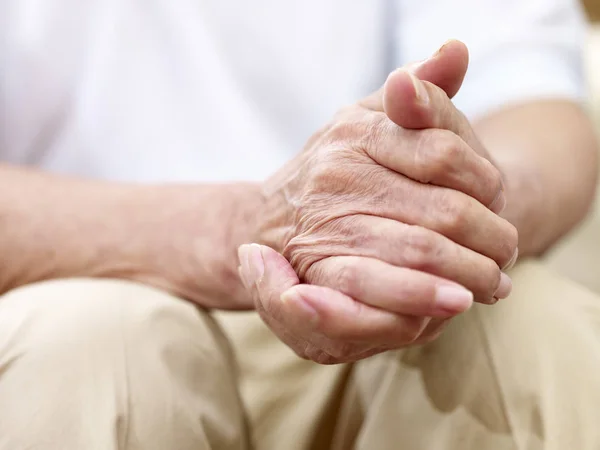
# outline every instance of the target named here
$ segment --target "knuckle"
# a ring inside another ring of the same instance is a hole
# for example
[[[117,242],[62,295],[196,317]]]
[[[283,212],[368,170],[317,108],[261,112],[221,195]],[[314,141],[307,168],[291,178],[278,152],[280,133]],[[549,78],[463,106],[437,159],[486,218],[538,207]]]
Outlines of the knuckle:
[[[364,144],[369,153],[377,152],[381,148],[385,148],[385,146],[380,146],[381,142],[392,134],[394,124],[389,120],[385,114],[381,113],[371,113],[366,119],[365,123]]]
[[[352,140],[356,138],[357,132],[358,122],[350,118],[346,118],[343,120],[337,121],[330,126],[327,132],[327,137],[330,142],[336,142]]]
[[[317,250],[310,239],[304,235],[300,235],[293,238],[287,243],[282,252],[283,256],[287,259],[296,272],[300,280],[305,280],[314,283],[320,283],[323,277],[323,272],[319,264],[320,261],[327,257],[321,250]]]
[[[382,113],[368,112],[354,109],[350,109],[331,124],[327,132],[328,139],[334,142],[345,141],[352,141],[359,140],[365,137],[376,136],[385,125],[386,116]]]
[[[403,254],[406,264],[410,267],[416,269],[428,271],[436,260],[436,257],[439,251],[434,234],[428,230],[420,227],[411,227],[411,231],[406,236],[405,248]]]
[[[464,148],[465,144],[458,136],[451,132],[446,130],[436,130],[439,136],[433,157],[433,160],[440,166],[449,170],[457,166],[464,157],[465,150]]]
[[[449,172],[453,171],[464,157],[464,144],[460,138],[453,133],[447,130],[426,130],[421,132],[421,137],[415,151],[415,165],[422,178],[418,181],[429,182],[442,179],[447,178]]]
[[[317,194],[326,190],[332,185],[332,181],[337,175],[339,164],[340,155],[338,149],[326,147],[323,152],[319,152],[314,158],[311,165],[311,169],[309,173],[308,194]]]
[[[337,274],[337,289],[344,294],[355,297],[360,296],[361,288],[361,284],[360,271],[357,264],[351,259],[342,265],[341,265]]]
[[[336,144],[344,143],[354,149],[359,148],[366,151],[376,151],[380,146],[381,140],[388,135],[392,128],[390,126],[391,123],[385,114],[376,112],[354,111],[345,115],[330,126],[326,134],[326,138],[328,142]]]
[[[375,178],[380,172],[375,164],[364,164],[370,161],[367,156],[354,150],[356,145],[352,143],[339,144],[331,143],[322,148],[320,152],[313,157],[304,190],[299,203],[306,208],[311,210],[316,208],[320,210],[324,210],[331,207],[337,197],[347,195],[353,192],[366,190],[370,179]]]
[[[454,192],[448,192],[441,201],[438,209],[439,213],[440,229],[441,233],[445,235],[449,234],[453,236],[462,235],[469,226],[469,222],[470,210],[472,206],[470,201],[457,196]]]

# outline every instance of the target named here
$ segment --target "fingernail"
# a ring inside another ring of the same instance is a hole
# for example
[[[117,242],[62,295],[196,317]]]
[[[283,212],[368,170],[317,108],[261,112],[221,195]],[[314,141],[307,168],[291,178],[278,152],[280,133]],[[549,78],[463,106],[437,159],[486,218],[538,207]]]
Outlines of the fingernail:
[[[435,302],[437,307],[442,311],[446,313],[453,314],[459,313],[470,308],[473,302],[473,293],[470,291],[462,287],[453,285],[440,285],[436,287],[435,298]]]
[[[518,248],[517,248],[509,261],[506,265],[506,266],[502,268],[503,271],[507,271],[511,269],[515,265],[518,258],[518,253],[519,255]]]
[[[423,82],[410,72],[406,71],[410,78],[414,87],[416,95],[416,98],[418,102],[424,105],[428,104],[429,100],[429,96],[426,87]]]
[[[432,58],[434,58],[441,54],[444,48],[451,42],[452,42],[452,39],[448,39],[450,40],[445,41],[431,57]]]
[[[511,292],[512,288],[512,282],[509,276],[502,272],[500,278],[500,282],[496,292],[495,291],[494,297],[501,299],[507,298]]]
[[[506,195],[505,195],[503,190],[500,190],[496,197],[495,198],[492,202],[489,207],[490,210],[493,211],[498,214],[502,213],[502,212],[505,208],[507,203],[506,199]]]
[[[241,268],[241,272],[248,285],[254,284],[260,281],[264,273],[264,262],[259,244],[244,244],[238,248],[238,255]]]
[[[289,304],[293,303],[297,307],[301,308],[305,313],[308,317],[308,324],[313,328],[317,326],[319,321],[319,317],[317,311],[313,308],[311,304],[304,299],[295,289],[289,289],[282,294],[280,298],[283,304]]]

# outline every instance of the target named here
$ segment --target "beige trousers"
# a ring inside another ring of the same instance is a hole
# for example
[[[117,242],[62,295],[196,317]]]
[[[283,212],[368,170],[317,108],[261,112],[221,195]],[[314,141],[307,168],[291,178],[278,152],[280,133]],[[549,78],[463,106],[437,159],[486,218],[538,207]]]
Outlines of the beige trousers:
[[[387,450],[502,449],[600,450],[600,297],[548,271],[540,262],[519,263],[512,273],[515,289],[510,298],[492,307],[478,305],[452,323],[440,339],[430,345],[382,354],[353,365],[321,366],[300,359],[278,342],[252,313],[219,314],[227,339],[213,318],[185,302],[157,290],[124,281],[79,279],[50,281],[17,289],[0,298],[0,450],[74,450],[335,449]]]

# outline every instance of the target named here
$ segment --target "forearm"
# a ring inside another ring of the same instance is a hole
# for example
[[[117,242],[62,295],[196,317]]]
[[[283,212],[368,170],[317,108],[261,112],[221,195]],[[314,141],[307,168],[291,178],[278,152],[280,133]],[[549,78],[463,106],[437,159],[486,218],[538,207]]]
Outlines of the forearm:
[[[591,125],[582,110],[571,102],[549,101],[523,105],[500,111],[476,123],[475,130],[506,177],[507,207],[503,215],[515,225],[519,232],[519,255],[536,255],[542,253],[581,220],[589,210],[595,192],[597,175],[597,146]]]
[[[238,281],[236,247],[250,239],[255,186],[241,184],[221,185],[175,185],[151,186],[111,183],[70,178],[6,166],[0,166],[0,292],[45,279],[71,277],[107,277],[137,280],[165,289],[209,307],[225,302],[233,308],[240,301],[242,287]]]

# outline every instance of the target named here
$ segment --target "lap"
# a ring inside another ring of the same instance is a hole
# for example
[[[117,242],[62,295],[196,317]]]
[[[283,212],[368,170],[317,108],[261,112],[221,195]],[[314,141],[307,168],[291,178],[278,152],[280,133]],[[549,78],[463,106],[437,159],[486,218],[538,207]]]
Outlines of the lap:
[[[282,344],[252,315],[221,318],[225,330],[232,341],[242,370],[242,391],[258,441],[264,449],[278,448],[283,435],[303,417],[302,438],[294,448],[347,448],[351,445],[361,448],[396,448],[401,441],[410,449],[480,448],[511,449],[598,448],[600,440],[595,423],[595,407],[600,401],[600,297],[554,273],[537,261],[524,261],[512,270],[514,289],[510,297],[494,306],[476,305],[467,313],[453,321],[441,337],[430,345],[382,354],[350,366],[320,366],[298,358]]]
[[[537,261],[521,262],[513,271],[514,290],[511,297],[492,307],[479,305],[452,322],[444,334],[432,344],[382,354],[353,365],[321,366],[301,359],[275,338],[254,313],[222,313],[217,316],[233,347],[235,363],[230,356],[229,344],[211,317],[188,303],[148,287],[116,280],[61,280],[24,287],[0,297],[0,448],[7,448],[10,436],[26,435],[35,438],[32,428],[44,428],[59,440],[60,427],[44,425],[75,420],[88,421],[82,429],[125,442],[144,434],[160,449],[160,436],[171,443],[183,435],[191,436],[187,444],[178,440],[177,448],[210,448],[210,442],[228,442],[231,448],[244,448],[246,413],[256,449],[296,449],[397,448],[400,441],[407,449],[434,448],[548,449],[571,448],[591,449],[600,447],[600,438],[594,418],[600,398],[600,297],[555,274]],[[56,403],[70,405],[61,418],[54,416]],[[114,448],[95,439],[99,448]],[[84,443],[86,436],[69,436]],[[238,398],[238,387],[243,399],[243,407]]]

